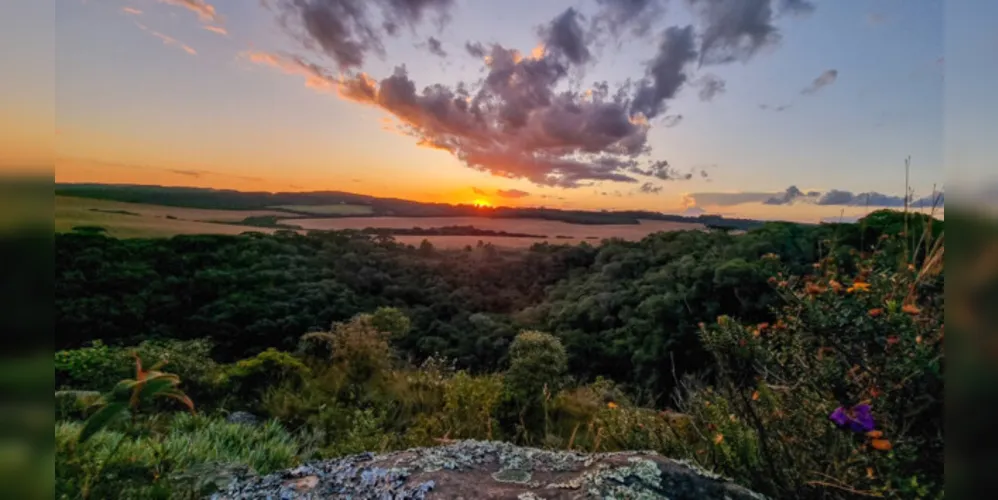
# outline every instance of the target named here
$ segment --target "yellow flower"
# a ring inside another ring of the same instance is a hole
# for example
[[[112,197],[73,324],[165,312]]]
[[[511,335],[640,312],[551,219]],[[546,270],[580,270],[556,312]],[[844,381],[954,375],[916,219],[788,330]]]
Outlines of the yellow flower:
[[[870,287],[869,283],[861,282],[854,282],[852,286],[847,289],[847,293],[851,293],[855,291],[869,291]]]
[[[610,409],[615,409],[619,406],[616,403],[611,401],[607,403],[607,407]]]

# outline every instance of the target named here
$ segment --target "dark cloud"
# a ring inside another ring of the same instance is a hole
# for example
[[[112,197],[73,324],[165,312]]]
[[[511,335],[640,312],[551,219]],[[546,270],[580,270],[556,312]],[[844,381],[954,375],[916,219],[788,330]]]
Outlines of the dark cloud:
[[[678,115],[672,115],[664,116],[660,121],[661,124],[667,128],[671,128],[676,126],[680,124],[684,118],[682,114]]]
[[[780,0],[779,4],[781,12],[785,12],[789,14],[800,15],[806,15],[812,13],[815,9],[814,4],[808,0]]]
[[[434,16],[442,23],[455,0],[276,0],[282,25],[308,47],[328,56],[336,63],[338,73],[299,55],[248,53],[252,61],[305,77],[307,86],[386,111],[397,121],[399,130],[415,139],[419,145],[448,152],[468,167],[505,178],[524,179],[541,186],[575,188],[605,181],[641,184],[647,179],[688,180],[698,172],[679,173],[664,161],[652,160],[647,136],[653,122],[666,127],[677,125],[683,115],[667,113],[669,103],[688,82],[699,54],[698,45],[711,54],[711,61],[725,59],[717,54],[751,55],[756,39],[749,35],[771,25],[774,15],[769,3],[781,0],[686,0],[699,9],[705,30],[699,38],[693,26],[665,28],[641,79],[630,79],[613,90],[607,82],[595,82],[591,89],[577,90],[575,69],[595,59],[589,45],[603,33],[642,33],[664,8],[664,0],[598,0],[599,9],[590,24],[573,8],[564,11],[537,31],[546,50],[527,55],[499,44],[465,43],[465,51],[486,65],[481,79],[473,83],[416,85],[403,65],[380,81],[360,71],[369,54],[384,54],[383,40]],[[709,99],[724,91],[724,81],[712,74],[696,80],[702,98]],[[432,53],[444,54],[438,39],[429,36],[426,46]],[[802,2],[782,0],[783,10],[798,9]]]
[[[791,204],[799,198],[805,196],[805,194],[795,186],[791,186],[786,189],[784,193],[771,197],[763,202],[764,204],[771,205],[780,205]]]
[[[605,33],[614,38],[618,38],[628,32],[637,37],[644,37],[649,33],[653,24],[661,18],[665,11],[665,0],[596,0],[599,5],[599,11],[594,17],[592,23],[592,31],[597,34]]]
[[[690,180],[693,176],[693,172],[681,173],[675,169],[665,160],[661,160],[650,163],[647,167],[643,168],[636,164],[628,167],[627,170],[632,173],[648,177],[652,177],[663,180]],[[707,177],[706,171],[701,171],[702,177]]]
[[[384,54],[383,37],[397,35],[401,26],[414,28],[433,12],[441,25],[447,20],[455,0],[275,0],[282,26],[304,43],[307,48],[319,50],[333,59],[342,70],[355,69],[362,66],[368,53]]]
[[[480,59],[484,58],[487,52],[485,47],[481,43],[477,42],[465,42],[465,49],[470,56]]]
[[[525,197],[530,196],[530,193],[525,191],[514,189],[508,190],[504,190],[500,189],[495,192],[496,195],[500,197],[505,198],[517,199]]]
[[[540,29],[539,32],[545,45],[545,50],[562,55],[573,64],[580,65],[587,63],[591,58],[591,54],[587,46],[586,34],[582,26],[583,17],[573,8],[568,8],[548,25]]]
[[[764,204],[775,205],[788,205],[797,202],[804,202],[824,206],[862,206],[896,208],[904,206],[905,200],[903,196],[890,195],[873,191],[856,194],[850,191],[837,189],[832,189],[823,193],[818,191],[801,192],[796,186],[790,186],[785,192],[762,201]],[[939,193],[935,196],[929,196],[911,200],[909,206],[914,208],[933,207],[933,201],[937,201],[937,206],[942,206],[943,194]]]
[[[836,69],[830,69],[825,71],[820,75],[814,79],[812,83],[801,91],[801,94],[806,95],[811,95],[816,93],[823,88],[833,84],[837,80],[838,72]]]
[[[436,38],[431,36],[427,39],[426,44],[427,50],[432,54],[442,58],[447,56],[447,52],[442,48],[442,43]]]
[[[658,194],[663,190],[663,186],[657,186],[649,182],[645,182],[639,187],[640,192],[648,194]]]
[[[345,98],[380,107],[398,118],[404,131],[417,139],[419,144],[449,152],[472,168],[508,178],[525,178],[539,185],[576,187],[595,181],[638,182],[627,169],[641,164],[640,157],[648,153],[647,138],[648,124],[632,120],[627,111],[626,102],[618,102],[599,90],[587,98],[573,92],[555,92],[554,86],[565,77],[567,70],[561,63],[549,58],[525,58],[515,51],[494,45],[489,56],[488,72],[476,92],[462,92],[441,84],[431,85],[419,92],[403,66],[398,68],[393,75],[377,82],[363,74],[337,82],[340,94]]]
[[[711,74],[706,74],[697,79],[695,83],[700,89],[698,94],[701,101],[710,101],[716,96],[725,92],[726,90],[726,82],[715,75]]]
[[[802,15],[811,12],[814,8],[812,2],[800,0],[686,0],[701,23],[700,64],[722,64],[740,60],[745,61],[751,58],[763,48],[780,42],[781,36],[775,24],[776,18],[782,14]],[[775,10],[774,3],[779,5]]]
[[[631,113],[640,113],[650,119],[665,111],[665,101],[671,99],[688,79],[686,69],[688,64],[696,59],[695,34],[692,26],[680,27],[668,27],[662,34],[657,53],[647,64],[646,76],[639,84],[631,105]]]

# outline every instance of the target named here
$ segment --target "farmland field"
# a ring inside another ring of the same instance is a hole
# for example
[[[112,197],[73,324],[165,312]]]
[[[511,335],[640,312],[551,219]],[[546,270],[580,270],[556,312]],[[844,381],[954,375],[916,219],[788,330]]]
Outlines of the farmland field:
[[[351,204],[334,204],[332,205],[281,205],[270,208],[285,210],[304,214],[323,215],[363,215],[373,213],[372,207],[367,205]]]
[[[639,224],[605,225],[583,225],[554,221],[530,219],[495,219],[480,217],[358,217],[322,218],[291,218],[288,213],[268,210],[220,210],[185,208],[61,196],[55,196],[55,230],[62,232],[70,231],[77,226],[99,226],[105,228],[108,235],[124,238],[147,237],[166,237],[182,234],[239,234],[246,231],[275,232],[274,228],[240,225],[239,222],[248,217],[273,216],[278,218],[277,222],[297,225],[306,230],[325,230],[379,228],[433,228],[449,226],[473,226],[478,229],[544,235],[544,238],[472,235],[462,236],[442,236],[400,235],[393,237],[401,243],[419,245],[424,239],[441,248],[462,248],[468,245],[475,246],[480,241],[503,247],[526,247],[543,241],[562,244],[576,244],[586,241],[593,245],[606,238],[620,238],[628,240],[638,240],[653,232],[695,229],[703,229],[700,224],[659,221],[643,221]]]
[[[451,248],[477,244],[479,240],[499,246],[524,247],[540,242],[576,244],[585,241],[596,243],[603,238],[621,238],[627,240],[639,240],[654,232],[699,229],[705,227],[699,224],[662,221],[643,221],[639,224],[601,225],[583,225],[554,221],[530,219],[495,219],[480,217],[435,217],[429,218],[401,217],[359,217],[355,218],[328,218],[296,219],[293,223],[305,229],[331,230],[336,229],[362,229],[370,227],[387,228],[407,228],[418,227],[425,228],[451,226],[473,226],[477,229],[546,235],[546,238],[530,238],[491,236],[395,236],[396,241],[417,245],[425,239],[438,246]]]
[[[251,216],[286,215],[280,212],[259,210],[251,211],[194,209],[61,196],[56,196],[54,211],[55,231],[60,232],[70,231],[77,226],[103,226],[109,235],[123,238],[146,237],[166,237],[181,234],[237,234],[247,231],[273,232],[274,229],[245,226],[234,224],[221,224],[202,221],[230,221],[234,223]]]

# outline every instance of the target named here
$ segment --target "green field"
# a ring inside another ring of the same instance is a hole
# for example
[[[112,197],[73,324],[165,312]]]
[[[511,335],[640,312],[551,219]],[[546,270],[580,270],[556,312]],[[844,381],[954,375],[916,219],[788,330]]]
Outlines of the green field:
[[[284,216],[281,212],[261,210],[215,210],[184,208],[110,201],[62,196],[55,196],[54,222],[55,232],[68,232],[79,226],[102,226],[108,235],[122,238],[167,237],[182,234],[238,234],[248,231],[272,233],[275,229],[238,225],[239,221],[252,216]],[[210,220],[224,223],[205,222]]]
[[[280,205],[271,207],[271,208],[306,214],[317,215],[346,215],[350,216],[361,215],[367,215],[373,213],[372,207],[367,205],[351,204],[333,204],[329,205]]]

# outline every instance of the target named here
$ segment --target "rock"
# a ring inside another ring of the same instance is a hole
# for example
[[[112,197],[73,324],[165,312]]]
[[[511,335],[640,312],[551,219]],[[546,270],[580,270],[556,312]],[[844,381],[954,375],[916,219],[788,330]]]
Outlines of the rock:
[[[252,414],[248,412],[242,411],[238,411],[231,413],[227,416],[226,420],[228,423],[232,423],[248,425],[257,425],[259,422],[259,418]]]
[[[231,500],[257,498],[290,499],[350,498],[357,499],[497,499],[522,500],[551,499],[710,499],[745,500],[766,498],[718,476],[688,464],[663,457],[652,452],[630,452],[587,454],[549,451],[519,447],[506,443],[467,440],[440,447],[411,449],[382,455],[366,453],[328,461],[315,462],[277,473],[234,480],[222,491],[212,496],[213,500]]]

